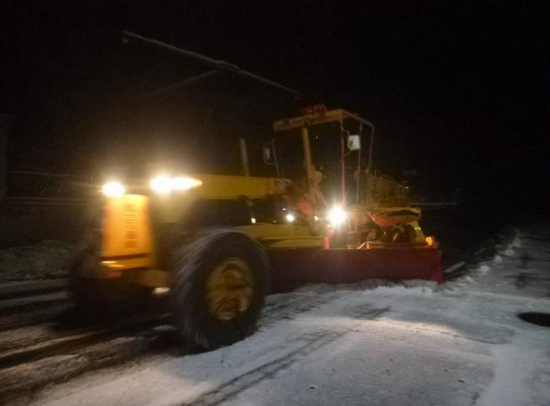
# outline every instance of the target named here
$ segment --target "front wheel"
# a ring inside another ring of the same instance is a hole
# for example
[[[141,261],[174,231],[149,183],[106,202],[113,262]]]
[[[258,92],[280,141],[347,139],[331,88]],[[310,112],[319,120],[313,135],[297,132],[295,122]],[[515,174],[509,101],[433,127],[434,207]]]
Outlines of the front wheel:
[[[250,335],[255,330],[269,286],[269,277],[267,257],[263,249],[259,244],[240,232],[229,230],[203,230],[190,240],[175,254],[173,264],[175,279],[171,290],[175,322],[184,338],[206,349],[213,349],[234,343]]]

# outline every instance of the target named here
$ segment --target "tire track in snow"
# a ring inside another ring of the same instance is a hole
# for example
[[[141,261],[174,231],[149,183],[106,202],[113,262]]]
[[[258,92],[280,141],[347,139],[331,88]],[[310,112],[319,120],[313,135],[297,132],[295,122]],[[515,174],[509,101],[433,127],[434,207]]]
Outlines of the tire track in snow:
[[[279,303],[268,303],[264,309],[262,316],[259,321],[259,329],[260,331],[273,325],[282,320],[291,320],[301,314],[331,302],[338,298],[340,295],[337,293],[334,294],[324,295],[296,294],[296,298]]]
[[[290,367],[301,358],[309,355],[349,333],[356,332],[359,326],[364,326],[364,320],[368,319],[372,320],[389,311],[390,307],[378,308],[364,306],[356,306],[352,309],[344,307],[345,314],[361,321],[335,330],[323,330],[298,336],[292,342],[304,341],[304,344],[290,352],[236,377],[191,401],[180,404],[180,406],[214,406],[234,398],[239,394],[265,380],[275,377],[277,373]],[[335,296],[331,295],[319,304],[309,303],[314,308],[335,300]]]
[[[125,362],[152,355],[164,354],[181,356],[181,343],[177,342],[172,331],[165,334],[148,330],[145,335],[139,333],[135,336],[129,333],[111,340],[107,338],[96,343],[73,351],[63,351],[55,357],[44,357],[28,364],[15,366],[11,368],[0,370],[0,381],[3,381],[5,387],[0,392],[0,398],[8,398],[12,400],[22,396],[37,396],[36,393],[45,386],[73,379],[84,373],[113,366],[121,367]],[[280,296],[274,295],[268,298],[264,314],[260,322],[260,329],[265,330],[279,322],[289,322],[307,312],[333,301],[342,295],[338,292],[329,293],[325,296],[308,293],[294,292],[287,296]],[[310,337],[297,337],[292,340],[295,344],[294,348],[309,345],[315,339]],[[286,367],[287,362],[283,360],[279,363],[276,359],[273,368],[279,370]],[[189,349],[185,349],[185,354],[190,353]],[[299,341],[305,339],[305,344]],[[249,380],[251,375],[247,375]],[[45,375],[44,370],[48,371]]]
[[[307,334],[292,341],[305,341],[305,344],[287,354],[282,358],[275,359],[259,367],[245,373],[233,379],[213,390],[201,396],[190,403],[184,403],[180,406],[206,406],[217,405],[234,397],[247,389],[252,387],[265,380],[273,377],[279,372],[288,368],[300,358],[308,355],[327,345],[346,334],[348,330],[336,332],[334,331],[327,331]]]

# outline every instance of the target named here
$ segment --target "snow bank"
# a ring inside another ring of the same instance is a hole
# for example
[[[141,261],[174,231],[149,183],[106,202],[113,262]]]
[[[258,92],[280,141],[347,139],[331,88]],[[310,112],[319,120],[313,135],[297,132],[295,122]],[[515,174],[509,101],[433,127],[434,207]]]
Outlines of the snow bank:
[[[431,285],[427,283],[426,285],[422,286],[414,286],[398,285],[389,287],[387,286],[381,286],[372,290],[365,290],[362,294],[369,295],[383,295],[416,296],[432,296],[434,291],[436,287]],[[434,281],[433,283],[435,285],[437,284]]]
[[[65,242],[55,241],[43,241],[35,245],[0,250],[0,282],[62,278],[67,276],[69,266],[74,250],[74,245]]]
[[[406,295],[424,295],[433,293],[433,291],[438,289],[438,285],[435,281],[417,280],[408,280],[399,282],[395,282],[379,279],[370,279],[354,284],[342,284],[338,285],[324,284],[315,284],[307,285],[295,291],[304,294],[318,294],[330,292],[361,291],[366,294],[388,293]]]
[[[451,290],[463,288],[474,283],[479,283],[481,279],[491,277],[491,273],[502,271],[503,267],[508,267],[507,260],[517,256],[517,250],[523,248],[522,233],[517,229],[512,229],[509,233],[504,243],[500,245],[495,245],[495,253],[492,258],[476,264],[475,267],[470,267],[470,272],[457,280],[446,284],[446,289]],[[503,234],[501,237],[506,238]],[[484,249],[483,247],[480,251]]]

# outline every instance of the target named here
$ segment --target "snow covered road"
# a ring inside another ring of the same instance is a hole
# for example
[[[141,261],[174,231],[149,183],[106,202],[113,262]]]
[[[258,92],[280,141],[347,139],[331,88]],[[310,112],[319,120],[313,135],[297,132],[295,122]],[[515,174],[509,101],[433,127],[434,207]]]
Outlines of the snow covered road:
[[[179,357],[169,356],[147,360],[123,368],[98,371],[42,392],[32,401],[40,405],[280,405],[514,405],[550,405],[550,328],[530,324],[519,319],[516,314],[524,312],[550,312],[550,236],[517,231],[491,261],[478,265],[469,276],[438,288],[429,284],[415,284],[373,287],[373,283],[349,286],[310,286],[295,292],[271,296],[259,332],[242,342],[216,351]]]

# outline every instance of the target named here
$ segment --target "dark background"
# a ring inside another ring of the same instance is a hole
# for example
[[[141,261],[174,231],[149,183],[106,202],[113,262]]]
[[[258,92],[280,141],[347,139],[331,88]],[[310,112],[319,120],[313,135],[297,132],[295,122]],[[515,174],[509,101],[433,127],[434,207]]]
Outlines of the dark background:
[[[8,169],[102,176],[117,174],[137,177],[157,162],[175,162],[182,170],[238,173],[238,137],[247,137],[251,155],[257,158],[262,141],[271,137],[271,121],[297,114],[300,106],[323,103],[332,108],[346,108],[374,122],[378,129],[374,154],[376,167],[412,184],[418,197],[439,201],[459,197],[463,203],[499,210],[509,206],[530,212],[548,208],[549,172],[547,168],[550,82],[550,5],[544,1],[377,1],[239,1],[235,0],[197,1],[35,1],[2,2],[2,59],[0,112],[14,116],[8,147]],[[229,62],[300,91],[299,101],[282,92],[227,73],[179,90],[148,97],[142,95],[208,69],[193,62],[135,43],[123,44],[121,30],[128,30]]]

